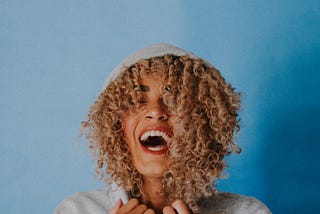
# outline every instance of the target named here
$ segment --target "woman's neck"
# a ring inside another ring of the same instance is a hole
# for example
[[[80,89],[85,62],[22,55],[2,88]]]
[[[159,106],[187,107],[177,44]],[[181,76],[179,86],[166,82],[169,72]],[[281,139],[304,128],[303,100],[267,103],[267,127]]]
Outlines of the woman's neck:
[[[162,210],[165,205],[166,199],[164,195],[163,190],[162,178],[153,178],[147,177],[149,178],[144,177],[143,191],[143,195],[142,198],[144,202],[148,207],[153,209],[156,213],[162,213]]]

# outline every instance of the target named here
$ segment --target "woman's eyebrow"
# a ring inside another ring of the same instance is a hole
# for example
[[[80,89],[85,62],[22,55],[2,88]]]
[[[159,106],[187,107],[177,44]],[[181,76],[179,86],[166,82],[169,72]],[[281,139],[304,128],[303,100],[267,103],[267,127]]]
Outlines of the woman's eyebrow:
[[[143,92],[148,92],[150,89],[148,86],[144,85],[140,85],[140,90]]]

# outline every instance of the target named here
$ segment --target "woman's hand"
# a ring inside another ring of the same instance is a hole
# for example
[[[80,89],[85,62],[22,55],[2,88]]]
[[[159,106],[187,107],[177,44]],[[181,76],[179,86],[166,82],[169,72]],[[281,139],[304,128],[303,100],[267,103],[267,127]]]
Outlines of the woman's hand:
[[[125,205],[120,198],[117,203],[111,210],[109,214],[155,214],[154,210],[150,209],[144,204],[140,204],[138,200],[134,198],[132,199],[130,199]]]
[[[163,208],[163,214],[190,214],[190,213],[187,206],[183,200],[179,199],[175,201],[170,205],[172,206],[167,206]]]

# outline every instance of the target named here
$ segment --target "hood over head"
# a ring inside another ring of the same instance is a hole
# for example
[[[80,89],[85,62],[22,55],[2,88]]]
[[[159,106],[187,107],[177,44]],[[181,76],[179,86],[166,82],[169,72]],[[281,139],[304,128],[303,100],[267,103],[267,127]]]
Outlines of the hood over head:
[[[148,46],[147,46],[133,53],[126,58],[119,64],[114,68],[106,80],[102,89],[102,91],[106,89],[109,84],[110,83],[116,79],[124,70],[132,65],[138,61],[142,59],[148,59],[154,57],[160,57],[165,55],[170,54],[177,56],[180,56],[187,55],[191,58],[197,59],[198,57],[193,54],[178,47],[165,43],[157,43],[159,44],[155,44]]]

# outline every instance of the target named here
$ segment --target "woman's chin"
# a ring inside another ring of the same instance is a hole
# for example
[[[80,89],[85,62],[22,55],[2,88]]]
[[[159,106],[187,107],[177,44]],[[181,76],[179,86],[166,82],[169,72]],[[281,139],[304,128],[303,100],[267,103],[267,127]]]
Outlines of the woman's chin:
[[[137,166],[137,169],[140,174],[144,177],[147,178],[147,177],[152,178],[162,178],[164,175],[167,169],[167,168],[163,167],[165,166],[165,164],[159,165],[153,164],[148,165],[150,166],[145,167]]]

